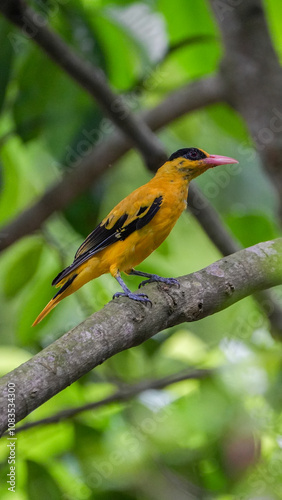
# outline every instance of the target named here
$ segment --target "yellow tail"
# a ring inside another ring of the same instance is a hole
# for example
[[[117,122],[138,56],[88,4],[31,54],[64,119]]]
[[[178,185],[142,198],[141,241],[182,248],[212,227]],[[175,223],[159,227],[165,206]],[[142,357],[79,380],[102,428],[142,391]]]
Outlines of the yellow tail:
[[[79,274],[73,274],[70,278],[66,278],[61,281],[57,286],[63,285],[57,293],[49,302],[38,316],[32,325],[32,326],[36,326],[58,303],[63,299],[78,289],[81,285],[79,286],[71,286],[74,280],[77,276]]]
[[[53,280],[52,284],[57,287],[61,287],[54,297],[50,301],[35,320],[32,326],[36,326],[61,300],[75,292],[82,286],[89,281],[109,271],[108,269],[103,263],[101,257],[102,251],[100,253],[99,259],[95,256],[78,266],[73,264],[64,270]]]
[[[59,296],[54,299],[51,299],[49,302],[38,316],[32,325],[32,326],[36,326],[56,305],[65,297],[63,296]],[[56,300],[57,299],[59,300]]]

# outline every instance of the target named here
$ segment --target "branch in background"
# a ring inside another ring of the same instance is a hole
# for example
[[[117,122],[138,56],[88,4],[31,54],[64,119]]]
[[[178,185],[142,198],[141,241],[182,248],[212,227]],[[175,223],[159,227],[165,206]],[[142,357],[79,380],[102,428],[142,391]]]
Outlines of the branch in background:
[[[47,189],[41,198],[30,207],[26,209],[11,222],[1,229],[0,236],[0,251],[5,249],[23,237],[30,234],[39,229],[44,222],[56,211],[63,210],[77,197],[89,188],[104,172],[124,155],[131,147],[131,141],[116,130],[111,136],[92,150],[90,154],[80,160],[71,171],[67,171],[60,181]],[[221,101],[224,95],[224,91],[219,78],[212,77],[193,82],[168,96],[165,100],[151,110],[142,113],[142,118],[153,131],[159,129],[187,113],[205,106]]]
[[[240,244],[235,240],[221,220],[217,212],[211,204],[207,200],[200,190],[192,183],[189,188],[188,207],[198,221],[205,232],[223,256],[226,256],[236,252],[242,248]],[[254,294],[255,299],[269,320],[271,333],[274,338],[281,341],[282,339],[282,311],[281,304],[274,296],[272,292],[268,290],[265,290]]]
[[[214,244],[224,256],[232,254],[241,249],[240,245],[226,228],[217,212],[207,199],[193,182],[189,187],[188,207],[191,212],[197,219],[199,223]]]
[[[223,38],[225,53],[220,72],[225,84],[229,103],[236,109],[245,121],[265,169],[269,175],[277,192],[280,203],[280,215],[282,220],[282,91],[282,69],[274,49],[267,23],[262,0],[245,0],[237,3],[233,7],[232,2],[218,2],[218,0],[210,0],[213,10]]]
[[[183,48],[186,48],[192,46],[196,44],[210,43],[213,42],[218,41],[218,39],[215,35],[211,34],[197,34],[199,35],[189,36],[180,40],[179,41],[174,43],[169,46],[163,58],[163,59],[167,58],[167,56]]]
[[[144,380],[134,385],[125,385],[113,394],[101,400],[65,410],[61,411],[54,415],[43,419],[27,423],[16,428],[16,434],[25,430],[42,425],[47,425],[55,423],[68,418],[71,418],[85,411],[93,410],[112,403],[127,401],[148,390],[159,390],[173,384],[186,380],[204,379],[205,378],[210,377],[214,374],[214,370],[206,369],[195,369],[168,376],[160,379],[150,380]]]
[[[1,435],[7,428],[7,392],[9,383],[14,384],[17,403],[16,421],[21,420],[46,401],[98,365],[119,352],[140,344],[160,331],[184,322],[193,322],[222,310],[253,293],[282,283],[281,253],[282,249],[282,238],[273,241],[265,242],[243,250],[224,258],[202,270],[179,279],[180,288],[160,284],[146,285],[145,290],[152,303],[152,308],[122,297],[110,302],[101,310],[70,331],[22,365],[0,379],[0,431]]]
[[[149,168],[155,168],[161,166],[166,159],[166,154],[161,144],[158,139],[150,130],[146,124],[135,115],[130,112],[121,95],[116,95],[111,89],[102,70],[85,61],[71,49],[68,46],[60,37],[46,26],[46,21],[35,11],[28,7],[23,0],[0,0],[0,10],[5,17],[19,28],[43,49],[48,56],[95,99],[105,112],[111,119],[126,135],[140,151]]]

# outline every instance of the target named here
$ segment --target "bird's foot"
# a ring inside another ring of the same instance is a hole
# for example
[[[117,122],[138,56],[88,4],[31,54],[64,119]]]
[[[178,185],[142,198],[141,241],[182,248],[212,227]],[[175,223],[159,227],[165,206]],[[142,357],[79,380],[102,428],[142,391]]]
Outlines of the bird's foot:
[[[148,279],[143,281],[139,284],[139,288],[145,285],[146,284],[156,282],[161,282],[170,285],[175,285],[179,287],[180,285],[179,281],[177,279],[173,278],[166,278],[155,275],[153,275]]]
[[[142,302],[145,303],[150,303],[152,306],[152,303],[146,294],[143,293],[137,294],[130,292],[129,293],[125,292],[118,292],[113,295],[113,299],[120,297],[127,297],[136,301]]]

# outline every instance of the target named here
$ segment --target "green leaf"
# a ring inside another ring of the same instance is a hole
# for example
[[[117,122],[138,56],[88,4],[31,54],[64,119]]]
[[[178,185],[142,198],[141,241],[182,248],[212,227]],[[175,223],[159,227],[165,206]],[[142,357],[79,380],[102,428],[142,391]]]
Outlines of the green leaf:
[[[191,35],[200,34],[216,34],[215,26],[209,11],[207,4],[204,0],[197,0],[196,2],[193,0],[174,0],[172,3],[171,0],[158,0],[157,4],[160,11],[164,14],[171,43],[174,43]]]
[[[17,316],[17,337],[22,345],[28,345],[34,338],[36,333],[40,332],[40,328],[41,324],[35,329],[31,327],[32,323],[43,308],[47,304],[54,294],[54,291],[51,286],[52,280],[59,270],[60,270],[57,261],[57,255],[48,248],[44,248],[42,252],[40,265],[39,265],[37,270],[21,298],[20,309]],[[45,323],[51,319],[50,315],[45,319]]]
[[[95,17],[93,20],[93,27],[100,44],[103,48],[106,58],[106,72],[113,86],[114,86],[121,90],[124,90],[131,87],[135,81],[138,73],[138,58],[136,52],[136,43],[130,34],[117,23],[112,18],[109,14],[105,13]]]
[[[19,87],[13,110],[14,117],[17,130],[23,141],[29,141],[43,135],[52,153],[58,156],[66,155],[66,146],[85,120],[85,115],[89,113],[90,97],[76,83],[41,52],[36,47],[32,47],[28,56],[22,65],[17,77]]]
[[[14,56],[13,47],[11,42],[9,38],[9,34],[11,33],[11,27],[9,23],[5,19],[1,18],[0,21],[0,36],[1,58],[0,85],[0,113],[1,111],[5,100],[8,83],[10,79],[12,65]]]
[[[271,37],[276,49],[280,59],[280,64],[282,61],[282,39],[281,24],[280,22],[282,14],[282,3],[278,0],[268,0],[266,3],[265,1],[263,5],[271,32]]]
[[[37,462],[27,460],[27,491],[29,500],[38,500],[39,498],[42,500],[62,500],[62,492],[57,483],[54,479],[49,472],[47,468]]]
[[[187,40],[187,45],[183,45],[179,50],[173,51],[167,59],[162,63],[162,70],[167,76],[166,81],[167,89],[174,88],[187,82],[187,77],[194,79],[210,73],[216,69],[221,55],[221,48],[219,44],[216,40],[216,30],[206,3],[202,0],[195,2],[191,0],[177,0],[174,2],[167,0],[158,0],[158,6],[165,17],[169,40],[169,44],[172,49],[182,41]],[[210,37],[214,37],[214,41],[210,41]]]
[[[11,298],[18,294],[25,285],[31,280],[37,269],[43,246],[42,240],[38,238],[33,238],[22,241],[18,246],[12,258],[5,268],[5,273],[3,281],[3,290],[7,298]]]
[[[262,214],[235,214],[233,215],[229,215],[227,219],[228,224],[232,231],[235,237],[241,242],[244,247],[247,247],[258,243],[262,241],[270,240],[278,237],[279,233],[273,221],[268,217]]]
[[[247,128],[242,118],[232,109],[228,106],[223,104],[220,104],[210,107],[206,110],[208,114],[220,129],[227,133],[239,141],[247,141],[249,136]]]
[[[4,375],[30,359],[31,355],[25,350],[19,348],[15,346],[0,346],[0,357],[1,361],[0,368],[0,376]]]
[[[0,223],[6,220],[13,215],[17,209],[20,197],[20,183],[19,166],[15,159],[15,147],[14,150],[14,157],[11,153],[11,148],[9,142],[14,142],[13,140],[7,142],[2,148],[1,153],[2,157],[1,170],[1,184],[3,184],[3,188],[0,194]]]
[[[200,363],[206,355],[206,345],[196,336],[188,330],[184,329],[178,329],[175,333],[164,342],[161,348],[162,354],[169,358],[173,358],[190,363]]]

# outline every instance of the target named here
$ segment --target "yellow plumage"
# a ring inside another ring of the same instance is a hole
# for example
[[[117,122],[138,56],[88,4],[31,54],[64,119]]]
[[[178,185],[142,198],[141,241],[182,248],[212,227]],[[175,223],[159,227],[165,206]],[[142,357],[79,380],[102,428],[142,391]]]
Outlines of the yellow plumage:
[[[146,301],[150,300],[143,294],[132,294],[120,277],[120,273],[135,274],[147,277],[152,281],[163,281],[173,284],[176,280],[169,278],[163,278],[133,270],[134,268],[153,252],[167,237],[186,206],[189,182],[209,168],[217,165],[237,162],[231,158],[210,155],[202,150],[194,148],[186,148],[173,154],[148,183],[138,188],[119,203],[86,239],[77,251],[73,264],[61,272],[52,283],[61,287],[59,291],[43,310],[33,324],[37,324],[64,298],[73,293],[89,281],[105,273],[109,273],[118,280],[125,292],[114,295],[125,295],[135,300]]]

